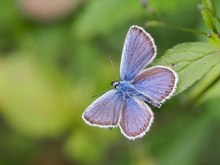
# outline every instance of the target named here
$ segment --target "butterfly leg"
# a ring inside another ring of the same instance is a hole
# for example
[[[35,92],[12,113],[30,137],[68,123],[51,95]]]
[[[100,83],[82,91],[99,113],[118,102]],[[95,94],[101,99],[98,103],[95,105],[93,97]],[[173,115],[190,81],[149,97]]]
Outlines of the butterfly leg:
[[[158,108],[162,107],[161,106],[161,103],[158,102],[149,97],[144,95],[140,93],[139,95],[138,93],[138,98],[139,98],[145,102],[150,104]]]

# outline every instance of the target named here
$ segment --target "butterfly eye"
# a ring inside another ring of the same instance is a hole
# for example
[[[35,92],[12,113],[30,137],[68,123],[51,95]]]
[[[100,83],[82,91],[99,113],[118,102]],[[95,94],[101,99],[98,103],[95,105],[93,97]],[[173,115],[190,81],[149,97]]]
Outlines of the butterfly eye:
[[[112,81],[111,84],[115,89],[119,84],[119,82],[117,81]]]

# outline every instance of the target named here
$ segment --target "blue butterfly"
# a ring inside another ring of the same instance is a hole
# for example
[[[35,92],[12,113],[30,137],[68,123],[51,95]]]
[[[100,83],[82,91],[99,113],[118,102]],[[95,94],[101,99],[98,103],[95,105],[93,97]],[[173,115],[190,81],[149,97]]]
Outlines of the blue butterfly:
[[[161,105],[174,94],[178,80],[178,75],[171,68],[163,66],[156,66],[145,69],[144,68],[152,62],[156,55],[156,46],[153,39],[150,34],[146,32],[143,28],[134,25],[129,28],[125,41],[122,54],[120,72],[121,80],[112,82],[113,89],[107,92],[92,103],[85,111],[82,116],[85,122],[90,125],[99,127],[110,128],[119,126],[122,134],[127,138],[131,140],[144,136],[149,130],[153,122],[154,118],[152,110],[146,103],[149,103],[154,106],[160,108]]]

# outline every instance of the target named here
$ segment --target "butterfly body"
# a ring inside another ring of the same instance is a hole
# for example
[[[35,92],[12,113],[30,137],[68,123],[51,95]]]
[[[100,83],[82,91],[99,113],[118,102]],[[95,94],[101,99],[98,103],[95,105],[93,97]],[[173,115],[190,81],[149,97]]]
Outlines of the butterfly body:
[[[107,128],[119,127],[123,135],[128,139],[133,140],[144,136],[149,130],[152,124],[154,117],[152,110],[146,103],[148,103],[156,107],[160,108],[162,104],[174,94],[178,80],[178,75],[171,68],[163,66],[156,66],[145,69],[144,68],[152,62],[156,55],[156,47],[153,39],[150,34],[146,32],[143,28],[136,26],[131,26],[127,34],[122,53],[120,72],[121,81],[114,81],[111,83],[114,88],[95,100],[85,111],[82,116],[85,122],[90,125]]]
[[[116,81],[113,85],[114,88],[121,92],[125,95],[133,96],[137,95],[137,91],[135,89],[132,84],[126,81]]]
[[[123,80],[121,81],[114,81],[111,83],[113,87],[119,91],[123,94],[123,97],[137,97],[145,102],[149,103],[154,106],[160,108],[161,104],[160,103],[155,101],[154,99],[150,98],[150,96],[146,96],[146,94],[142,94],[141,91],[138,91],[131,82],[123,81]]]

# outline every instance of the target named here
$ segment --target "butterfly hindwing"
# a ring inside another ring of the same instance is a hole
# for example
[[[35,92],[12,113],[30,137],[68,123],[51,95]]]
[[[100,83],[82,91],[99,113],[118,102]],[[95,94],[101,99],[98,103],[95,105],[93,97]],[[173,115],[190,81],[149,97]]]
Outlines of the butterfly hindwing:
[[[122,53],[121,63],[120,70],[121,79],[123,80],[130,81],[143,69],[150,63],[151,63],[154,58],[156,55],[156,46],[155,46],[153,38],[142,28],[137,26],[131,26],[127,34],[124,45]]]
[[[140,91],[142,93],[147,96],[148,96],[156,102],[162,103],[167,99],[171,97],[175,91],[176,85],[178,81],[178,77],[176,73],[171,69],[167,67],[163,66],[156,66],[144,70],[134,79],[133,84],[136,90]]]
[[[120,119],[119,126],[123,135],[127,138],[131,140],[136,140],[134,139],[139,138],[145,135],[145,134],[149,129],[153,121],[154,117],[153,118],[153,113],[148,105],[146,104],[142,101],[136,98],[137,99],[131,98],[133,97],[127,96],[122,107],[122,110]]]
[[[116,127],[119,121],[119,117],[121,112],[123,101],[122,93],[114,89],[111,90],[107,92],[92,103],[86,110],[83,114],[83,118],[86,122],[87,123],[94,126],[107,127]]]

